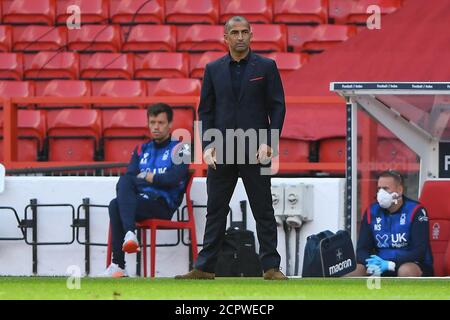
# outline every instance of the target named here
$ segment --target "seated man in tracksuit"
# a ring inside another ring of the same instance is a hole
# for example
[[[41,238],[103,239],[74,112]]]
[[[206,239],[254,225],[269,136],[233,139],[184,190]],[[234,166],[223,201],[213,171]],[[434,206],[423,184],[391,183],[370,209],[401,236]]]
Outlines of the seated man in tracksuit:
[[[121,176],[116,187],[117,197],[110,202],[109,212],[112,236],[112,262],[103,275],[117,277],[126,276],[124,253],[134,253],[140,250],[135,231],[137,221],[153,218],[170,220],[182,201],[186,186],[188,175],[188,165],[185,157],[190,155],[188,146],[171,139],[171,128],[173,116],[173,112],[169,105],[161,103],[150,106],[147,111],[148,123],[152,140],[136,147],[133,153],[125,175]]]
[[[381,173],[378,180],[377,202],[372,204],[367,210],[362,219],[356,254],[358,264],[356,270],[349,275],[364,276],[373,274],[385,276],[416,277],[433,275],[433,263],[429,239],[429,223],[425,208],[419,203],[404,196],[404,179],[397,171],[389,170]]]

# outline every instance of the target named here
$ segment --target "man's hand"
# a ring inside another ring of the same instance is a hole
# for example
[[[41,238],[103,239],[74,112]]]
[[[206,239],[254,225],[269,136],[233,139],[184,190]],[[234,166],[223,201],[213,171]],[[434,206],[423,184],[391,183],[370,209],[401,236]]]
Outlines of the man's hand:
[[[216,169],[216,162],[217,164],[216,153],[215,148],[208,148],[205,152],[204,151],[203,158],[206,164],[214,169]]]
[[[141,172],[137,175],[137,178],[146,180],[148,183],[152,183],[153,181],[154,173],[149,172],[145,171]]]
[[[266,144],[261,144],[256,155],[257,161],[258,162],[262,164],[268,164],[270,161],[273,155],[272,148]]]
[[[367,259],[366,260],[367,273],[373,273],[377,272],[379,273],[383,273],[387,271],[395,271],[395,263],[391,261],[385,260],[375,255],[371,255],[371,257]]]

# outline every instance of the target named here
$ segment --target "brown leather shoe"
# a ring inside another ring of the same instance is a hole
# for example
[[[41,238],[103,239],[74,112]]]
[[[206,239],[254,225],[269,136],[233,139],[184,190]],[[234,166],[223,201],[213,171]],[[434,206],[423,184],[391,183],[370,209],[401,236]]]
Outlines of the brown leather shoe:
[[[288,279],[280,270],[276,268],[273,268],[268,270],[263,274],[264,280],[288,280]]]
[[[186,274],[183,275],[179,275],[175,276],[175,279],[197,280],[214,280],[215,276],[215,273],[211,273],[202,271],[197,269],[194,269],[192,270]]]

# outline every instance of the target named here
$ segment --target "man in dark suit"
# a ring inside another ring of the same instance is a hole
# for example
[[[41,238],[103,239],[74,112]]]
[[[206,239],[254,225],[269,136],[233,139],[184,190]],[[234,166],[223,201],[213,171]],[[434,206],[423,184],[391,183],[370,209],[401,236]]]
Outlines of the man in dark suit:
[[[175,277],[179,279],[214,279],[216,262],[224,237],[229,205],[239,174],[243,181],[255,220],[260,248],[259,256],[264,273],[264,280],[287,280],[286,276],[279,270],[280,256],[277,251],[277,231],[272,204],[270,174],[263,174],[264,169],[270,169],[270,160],[273,155],[271,133],[280,134],[285,114],[284,94],[280,76],[274,61],[251,52],[250,45],[252,34],[249,22],[244,17],[236,16],[229,19],[225,25],[225,41],[229,47],[229,54],[208,64],[205,69],[200,102],[198,111],[203,133],[203,158],[208,165],[207,184],[208,199],[207,204],[207,218],[204,239],[204,246],[199,255],[194,268],[191,272]],[[209,143],[208,135],[212,129],[221,134],[224,143],[213,134],[213,142]],[[258,135],[261,131],[266,131],[262,136]],[[250,137],[250,141],[245,140]]]

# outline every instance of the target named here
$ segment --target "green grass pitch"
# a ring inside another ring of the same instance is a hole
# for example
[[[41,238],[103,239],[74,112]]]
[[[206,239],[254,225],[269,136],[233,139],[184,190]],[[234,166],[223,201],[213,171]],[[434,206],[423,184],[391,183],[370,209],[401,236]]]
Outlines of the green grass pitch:
[[[297,278],[286,281],[265,281],[260,278],[218,278],[212,281],[175,280],[168,278],[158,278],[154,279],[134,278],[111,279],[99,278],[80,278],[80,289],[67,289],[68,278],[58,277],[0,277],[0,299],[123,299],[196,300],[210,299],[221,300],[266,300],[340,299],[450,299],[450,278],[444,279],[406,279],[382,278],[379,284],[372,281],[368,284],[367,279],[362,278],[318,279],[305,279]],[[69,286],[73,286],[75,282],[69,280]]]

